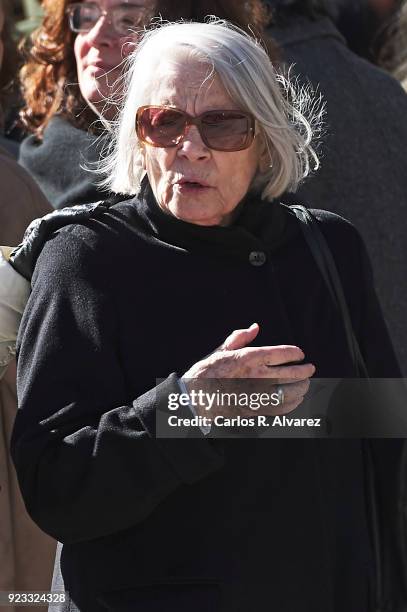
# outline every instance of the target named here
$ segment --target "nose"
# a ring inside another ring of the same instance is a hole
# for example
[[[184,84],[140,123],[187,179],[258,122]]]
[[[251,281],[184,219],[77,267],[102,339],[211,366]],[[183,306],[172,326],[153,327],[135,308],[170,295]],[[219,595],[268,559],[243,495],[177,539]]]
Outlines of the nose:
[[[191,161],[207,160],[210,156],[210,150],[202,140],[197,125],[187,126],[185,137],[179,147],[177,154],[178,156],[183,157]]]
[[[87,41],[90,46],[101,47],[103,46],[108,47],[116,46],[115,45],[120,38],[115,34],[112,23],[111,25],[108,15],[101,15],[99,19],[95,24],[91,30],[85,34]]]

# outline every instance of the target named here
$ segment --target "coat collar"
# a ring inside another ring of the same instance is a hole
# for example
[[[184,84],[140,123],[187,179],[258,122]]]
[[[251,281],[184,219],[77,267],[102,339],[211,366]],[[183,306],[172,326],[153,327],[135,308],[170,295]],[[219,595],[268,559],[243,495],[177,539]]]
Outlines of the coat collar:
[[[276,201],[270,202],[261,200],[259,196],[247,196],[240,206],[240,210],[238,216],[230,226],[214,226],[208,227],[195,225],[178,219],[166,213],[160,208],[155,199],[148,180],[144,178],[140,195],[136,203],[139,214],[147,225],[151,234],[162,241],[190,252],[216,256],[220,256],[247,261],[253,251],[262,251],[269,253],[279,249],[296,236],[299,231],[298,225],[289,208]]]

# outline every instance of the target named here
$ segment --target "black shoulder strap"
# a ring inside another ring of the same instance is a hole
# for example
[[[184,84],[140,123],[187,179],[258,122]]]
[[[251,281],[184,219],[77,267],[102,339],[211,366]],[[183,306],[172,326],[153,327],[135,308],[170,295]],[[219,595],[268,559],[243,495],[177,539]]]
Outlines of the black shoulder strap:
[[[300,205],[291,205],[290,207],[299,220],[304,237],[312,253],[333,300],[343,321],[349,348],[358,376],[369,378],[366,366],[353,330],[352,324],[340,277],[331,251],[318,225],[318,221],[309,210]],[[382,539],[378,513],[377,499],[378,495],[374,464],[370,439],[363,439],[362,444],[366,466],[366,493],[369,503],[369,515],[372,538],[376,578],[375,585],[375,611],[384,612],[383,595]]]
[[[340,277],[331,251],[322,232],[318,226],[318,221],[306,207],[299,205],[290,205],[291,209],[299,220],[304,237],[312,253],[316,263],[324,279],[325,283],[336,306],[341,316],[344,326],[349,348],[358,376],[368,378],[368,372],[358,342],[354,333],[351,320]]]

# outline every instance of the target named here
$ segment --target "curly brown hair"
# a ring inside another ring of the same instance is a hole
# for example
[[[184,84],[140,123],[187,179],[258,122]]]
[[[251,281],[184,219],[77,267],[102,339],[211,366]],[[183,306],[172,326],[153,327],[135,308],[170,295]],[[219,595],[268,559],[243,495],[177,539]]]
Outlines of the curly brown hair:
[[[70,31],[66,15],[66,9],[71,0],[43,0],[44,17],[41,27],[33,33],[25,48],[26,60],[20,74],[25,105],[20,114],[26,129],[34,133],[40,138],[47,125],[57,112],[78,128],[87,129],[95,122],[95,114],[82,97],[77,80],[77,70],[73,48],[75,35]],[[156,0],[154,12],[165,20],[173,21],[183,18],[202,22],[207,15],[213,15],[230,21],[247,31],[253,31],[261,37],[271,57],[277,57],[276,47],[264,33],[268,20],[268,14],[261,0],[251,0],[244,2],[233,0]]]
[[[14,25],[13,15],[11,3],[7,0],[0,0],[0,7],[3,9],[5,18],[3,30],[0,34],[4,47],[4,58],[0,70],[0,128],[4,128],[4,116],[7,109],[13,102],[16,96],[16,78],[18,73],[19,63],[19,59],[16,42],[13,37]]]

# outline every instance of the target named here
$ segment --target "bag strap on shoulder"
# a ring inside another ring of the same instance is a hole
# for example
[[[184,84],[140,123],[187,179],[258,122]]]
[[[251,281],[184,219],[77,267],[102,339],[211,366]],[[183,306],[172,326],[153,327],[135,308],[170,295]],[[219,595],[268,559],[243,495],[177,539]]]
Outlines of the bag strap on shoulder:
[[[353,329],[350,315],[339,274],[331,251],[314,215],[306,207],[299,205],[290,206],[299,221],[305,239],[311,251],[331,296],[342,318],[349,348],[358,375],[365,378],[369,378],[368,372],[355,335]],[[370,441],[366,439],[361,441],[364,454],[366,473],[366,491],[370,512],[369,519],[373,544],[373,549],[376,579],[374,596],[376,612],[381,612],[388,608],[384,603],[383,591],[382,542],[377,503],[377,485],[375,477],[375,469]]]
[[[345,330],[348,345],[358,376],[366,378],[369,377],[365,363],[358,342],[354,333],[351,319],[342,284],[333,255],[319,226],[317,220],[308,209],[301,205],[291,205],[290,208],[294,213],[299,221],[305,239],[313,255],[315,261],[322,275],[331,297],[341,316]]]

